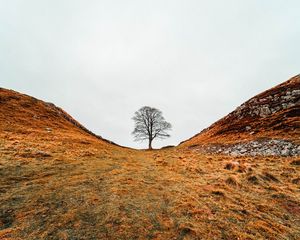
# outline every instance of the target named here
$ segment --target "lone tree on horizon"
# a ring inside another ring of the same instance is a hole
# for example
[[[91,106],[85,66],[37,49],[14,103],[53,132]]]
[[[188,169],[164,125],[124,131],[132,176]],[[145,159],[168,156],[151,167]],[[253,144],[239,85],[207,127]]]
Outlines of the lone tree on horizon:
[[[133,119],[135,123],[134,131],[132,133],[135,139],[135,141],[141,141],[148,140],[149,145],[148,146],[149,149],[152,149],[152,141],[157,138],[163,139],[171,136],[166,132],[170,130],[171,130],[172,127],[170,123],[166,121],[162,115],[162,112],[158,109],[147,106],[145,106],[136,111],[132,119]]]

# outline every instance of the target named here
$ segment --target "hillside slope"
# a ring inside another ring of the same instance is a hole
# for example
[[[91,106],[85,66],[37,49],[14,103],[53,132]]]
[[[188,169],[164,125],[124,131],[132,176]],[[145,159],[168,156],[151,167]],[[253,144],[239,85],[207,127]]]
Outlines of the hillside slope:
[[[300,142],[300,74],[289,80],[254,97],[249,100],[240,106],[235,110],[209,127],[185,142],[181,143],[182,146],[192,147],[214,152],[222,152],[238,154],[255,154],[276,155],[280,154],[287,155],[300,155],[300,150],[299,146]],[[241,143],[245,144],[242,147]],[[267,148],[263,149],[265,145]]]
[[[33,158],[52,156],[55,152],[63,151],[67,154],[78,155],[86,154],[96,146],[105,149],[109,149],[120,146],[99,136],[91,132],[63,110],[51,103],[44,102],[33,97],[10,90],[0,88],[0,142],[6,143],[6,151],[13,153],[16,158],[26,156],[28,159]]]
[[[41,135],[55,131],[68,135],[77,133],[86,136],[91,136],[103,141],[113,144],[115,144],[91,132],[68,114],[65,111],[51,103],[44,102],[33,97],[11,90],[0,88],[0,120],[1,122],[0,129],[2,133],[6,132],[7,133],[12,132],[14,133],[19,132],[23,134],[34,132]]]
[[[162,150],[142,151],[119,147],[92,135],[67,114],[52,105],[12,91],[1,89],[0,96],[0,240],[24,240],[119,239],[225,239],[229,240],[248,239],[300,239],[300,160],[295,157],[237,157],[214,154],[207,155],[187,148],[176,147]]]

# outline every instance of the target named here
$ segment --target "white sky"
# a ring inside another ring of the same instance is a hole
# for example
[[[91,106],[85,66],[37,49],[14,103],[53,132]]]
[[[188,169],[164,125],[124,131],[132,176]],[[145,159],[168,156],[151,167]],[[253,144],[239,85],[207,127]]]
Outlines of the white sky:
[[[89,129],[103,137],[122,145],[133,147],[146,147],[147,143],[135,143],[131,135],[133,128],[132,116],[134,112],[145,104],[162,110],[165,117],[173,126],[172,137],[166,140],[154,142],[154,147],[178,143],[192,136],[233,110],[239,105],[256,94],[299,74],[300,60],[300,0],[211,0],[207,1],[195,0],[150,0],[96,0],[0,0],[0,86],[25,93],[60,106]]]

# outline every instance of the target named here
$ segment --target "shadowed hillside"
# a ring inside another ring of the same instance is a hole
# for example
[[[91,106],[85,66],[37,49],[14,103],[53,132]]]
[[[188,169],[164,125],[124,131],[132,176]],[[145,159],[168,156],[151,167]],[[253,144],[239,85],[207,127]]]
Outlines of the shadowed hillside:
[[[178,147],[149,151],[141,151],[120,147],[94,135],[61,109],[39,100],[10,90],[0,89],[0,239],[12,240],[67,239],[221,239],[300,239],[300,162],[298,156],[233,156],[206,152],[190,146],[205,140],[205,144],[211,141],[229,142],[236,141],[236,136],[254,138],[262,137],[279,138],[297,143],[297,107],[291,105],[277,111],[278,118],[271,115],[270,119],[278,119],[277,128],[267,133],[267,118],[259,125],[257,119],[265,119],[261,116],[248,115],[248,111],[240,109],[244,119],[237,120],[233,113],[231,119],[237,122],[242,130],[237,132],[223,119],[217,130],[212,128],[195,138]],[[290,86],[292,101],[294,98],[294,87]],[[247,126],[251,126],[253,133],[243,130]],[[275,88],[274,95],[283,93]],[[296,85],[300,82],[295,78]]]

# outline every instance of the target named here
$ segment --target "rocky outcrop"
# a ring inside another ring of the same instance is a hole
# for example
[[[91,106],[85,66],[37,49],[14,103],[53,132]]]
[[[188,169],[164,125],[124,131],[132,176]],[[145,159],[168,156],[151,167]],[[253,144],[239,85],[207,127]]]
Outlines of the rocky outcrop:
[[[283,156],[287,157],[291,156],[300,156],[300,145],[294,143],[286,140],[274,139],[261,139],[253,141],[245,142],[234,144],[228,144],[222,145],[218,144],[204,145],[196,145],[189,147],[191,149],[202,152],[214,154],[216,153],[221,154],[225,154],[235,156]]]
[[[295,156],[299,155],[300,133],[300,74],[289,80],[252,98],[238,107],[226,116],[202,131],[190,139],[180,144],[183,146],[192,147],[197,146],[198,150],[201,149],[205,152],[216,152],[234,155],[268,155]],[[263,142],[261,139],[265,139]]]
[[[207,132],[211,130],[218,130],[213,134],[221,134],[231,132],[233,131],[238,132],[246,131],[252,133],[263,130],[271,130],[266,128],[270,127],[269,121],[267,121],[278,113],[282,112],[282,118],[295,117],[300,117],[300,75],[297,75],[288,81],[262,93],[252,98],[238,107],[232,112],[222,119],[210,126],[209,128],[205,129],[199,134]],[[276,121],[280,122],[281,119]]]
[[[233,115],[240,119],[244,117],[260,117],[265,118],[273,114],[282,110],[290,108],[300,104],[300,89],[292,90],[288,88],[283,91],[279,91],[275,93],[262,98],[256,97],[252,98],[247,102],[238,107],[232,114]]]

